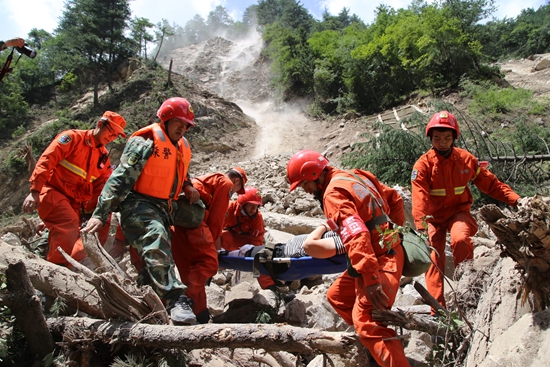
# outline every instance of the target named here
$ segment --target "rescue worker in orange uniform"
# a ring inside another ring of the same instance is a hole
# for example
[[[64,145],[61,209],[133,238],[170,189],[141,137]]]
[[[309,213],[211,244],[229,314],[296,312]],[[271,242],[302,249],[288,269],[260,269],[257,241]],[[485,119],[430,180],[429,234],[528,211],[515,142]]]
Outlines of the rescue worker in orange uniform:
[[[222,249],[229,251],[237,250],[244,245],[249,245],[260,246],[264,244],[265,227],[262,213],[258,210],[262,203],[262,199],[260,193],[256,187],[249,186],[245,188],[245,193],[238,196],[237,200],[230,203],[225,217],[223,230],[219,242],[218,250]],[[262,289],[271,289],[275,290],[276,285],[270,276],[261,274],[257,281]]]
[[[150,285],[164,302],[173,322],[177,324],[194,324],[196,320],[191,308],[191,300],[185,295],[186,286],[177,279],[171,249],[170,225],[173,221],[174,205],[182,190],[190,200],[198,200],[199,194],[193,187],[187,175],[191,157],[191,150],[188,142],[182,135],[195,125],[193,108],[185,98],[175,97],[165,100],[157,112],[160,123],[154,123],[139,130],[130,137],[122,154],[120,164],[114,171],[105,186],[99,198],[97,207],[83,232],[95,232],[105,224],[108,216],[113,211],[120,211],[120,224],[126,240],[136,251],[142,264],[137,281],[139,285]]]
[[[451,246],[455,267],[464,261],[473,258],[474,247],[471,238],[478,230],[478,226],[470,211],[473,200],[468,184],[472,181],[483,193],[514,207],[520,198],[509,186],[499,181],[495,175],[481,165],[476,157],[467,151],[453,146],[460,133],[456,117],[447,111],[440,111],[432,116],[426,128],[426,135],[432,141],[432,148],[418,159],[413,168],[411,179],[412,189],[412,212],[417,230],[427,235],[430,243],[439,255],[432,251],[431,257],[436,266],[432,264],[425,276],[428,291],[445,308],[444,287],[443,280],[446,261],[444,254],[447,230],[451,236]]]
[[[31,192],[25,199],[22,206],[23,212],[31,212],[35,209],[50,232],[48,237],[49,249],[46,260],[58,264],[67,265],[66,261],[58,250],[58,246],[78,262],[87,256],[80,238],[80,230],[84,214],[94,210],[99,195],[112,170],[108,151],[104,146],[120,136],[125,138],[124,129],[126,122],[123,117],[114,112],[106,111],[93,130],[68,130],[60,133],[40,157],[30,178]],[[108,225],[99,235],[102,244],[107,239],[109,229]]]
[[[404,212],[403,201],[397,191],[380,183],[372,173],[356,169],[349,171],[340,170],[328,165],[328,160],[317,152],[310,150],[302,150],[292,156],[287,165],[287,177],[290,184],[290,191],[300,187],[320,201],[328,221],[333,222],[345,246],[351,266],[332,284],[327,294],[328,301],[349,325],[353,325],[361,341],[368,349],[378,364],[383,367],[405,367],[409,366],[402,344],[396,337],[395,331],[372,319],[372,310],[384,310],[391,309],[397,293],[404,263],[404,251],[398,236],[388,234],[383,237],[377,228],[388,230],[392,228],[391,220],[397,224],[402,225],[404,221]],[[383,239],[383,247],[379,242]]]
[[[224,173],[215,173],[198,177],[192,180],[193,187],[199,192],[200,198],[204,203],[206,207],[204,219],[198,228],[191,229],[176,225],[172,227],[172,249],[174,260],[179,272],[182,281],[187,287],[187,295],[194,301],[193,310],[199,323],[207,323],[210,319],[210,314],[207,307],[206,288],[206,281],[216,274],[218,269],[218,255],[216,247],[216,242],[221,235],[224,224],[224,220],[229,204],[230,199],[234,192],[245,194],[244,186],[247,180],[246,172],[240,167],[236,167]],[[197,200],[189,199],[192,204]]]

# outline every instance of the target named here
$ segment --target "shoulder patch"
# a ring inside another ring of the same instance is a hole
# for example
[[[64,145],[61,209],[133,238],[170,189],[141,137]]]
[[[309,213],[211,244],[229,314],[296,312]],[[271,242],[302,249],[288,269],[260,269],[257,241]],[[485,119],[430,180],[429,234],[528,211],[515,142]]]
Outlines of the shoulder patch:
[[[411,181],[413,181],[417,178],[418,174],[418,170],[413,170],[412,173],[411,177]]]
[[[59,143],[63,145],[66,145],[72,141],[72,140],[71,136],[67,135],[68,134],[63,134],[58,140]]]
[[[139,154],[135,153],[130,153],[128,157],[128,164],[129,166],[133,166],[137,164],[140,161],[141,157]]]

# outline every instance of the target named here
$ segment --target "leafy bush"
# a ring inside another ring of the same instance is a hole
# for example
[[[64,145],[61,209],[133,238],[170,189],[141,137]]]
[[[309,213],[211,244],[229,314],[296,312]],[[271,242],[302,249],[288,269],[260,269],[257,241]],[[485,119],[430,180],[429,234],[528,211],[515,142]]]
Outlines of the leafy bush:
[[[12,138],[16,138],[22,136],[25,132],[26,130],[23,125],[21,125],[17,127],[12,134]]]
[[[471,112],[475,114],[494,116],[508,113],[508,112],[521,110],[533,114],[544,114],[547,109],[545,103],[534,98],[532,91],[521,88],[502,88],[490,82],[479,82],[475,83],[470,80],[464,80],[460,83],[463,90],[462,95],[473,99],[469,106]]]
[[[24,159],[20,157],[15,153],[11,153],[8,159],[8,165],[11,171],[16,172],[20,172],[25,170],[26,168],[26,164]]]
[[[67,91],[72,90],[76,83],[78,79],[78,76],[76,75],[71,71],[64,75],[61,82],[61,86],[60,87],[61,91]]]
[[[377,176],[379,180],[389,185],[398,184],[407,187],[410,183],[410,178],[413,166],[417,159],[430,148],[429,141],[423,135],[409,131],[393,128],[387,125],[380,124],[375,126],[381,130],[378,135],[363,143],[356,144],[352,152],[343,155],[341,161],[344,166],[369,170]],[[426,122],[426,116],[416,113],[403,120],[404,124],[425,126]]]
[[[24,125],[26,119],[28,114],[29,108],[22,95],[19,81],[6,77],[0,84],[0,140],[8,139],[11,138],[13,132],[20,126]]]

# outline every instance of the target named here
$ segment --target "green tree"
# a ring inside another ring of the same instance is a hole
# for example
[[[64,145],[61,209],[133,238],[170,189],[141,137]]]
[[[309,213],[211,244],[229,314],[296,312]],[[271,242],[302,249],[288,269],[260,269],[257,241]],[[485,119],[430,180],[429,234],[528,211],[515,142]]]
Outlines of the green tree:
[[[126,37],[124,33],[130,21],[130,9],[128,0],[68,0],[56,32],[63,38],[63,42],[57,45],[68,54],[77,54],[81,57],[77,64],[80,77],[84,78],[87,73],[92,76],[91,82],[94,87],[94,105],[98,105],[98,94],[99,84],[104,75],[111,90],[113,71],[133,53],[133,41]]]
[[[183,41],[185,45],[192,44],[197,44],[204,41],[204,40],[208,39],[206,23],[204,19],[200,15],[196,14],[191,20],[189,20],[186,24],[183,30]]]
[[[295,30],[275,24],[266,27],[264,38],[268,44],[266,51],[267,55],[273,60],[273,69],[275,73],[274,82],[285,100],[294,96],[305,96],[311,93],[313,85],[313,60],[310,48],[307,42],[307,37],[303,28]]]
[[[338,15],[336,16],[331,15],[325,7],[325,9],[322,15],[322,20],[314,26],[316,31],[331,30],[341,30],[355,23],[359,24],[364,25],[364,24],[356,14],[350,15],[349,13],[349,9],[344,7]]]
[[[157,51],[155,55],[154,60],[156,61],[163,44],[166,38],[175,35],[175,31],[173,27],[169,24],[167,20],[163,18],[162,21],[157,23],[156,27],[155,34],[157,45]]]
[[[146,18],[141,17],[139,18],[135,17],[131,22],[131,35],[133,39],[138,45],[138,50],[137,55],[147,60],[147,42],[151,42],[153,40],[153,36],[148,32],[148,29],[152,29],[155,25]]]
[[[228,32],[234,23],[232,18],[227,11],[225,7],[218,5],[214,10],[209,13],[206,24],[210,36],[218,35],[222,35]]]
[[[476,35],[479,22],[490,17],[497,9],[495,5],[495,0],[440,0],[441,8],[444,9],[446,15],[458,19],[460,23],[460,26],[463,32],[474,36]]]
[[[304,28],[308,35],[315,23],[313,18],[306,9],[301,5],[299,1],[293,0],[259,0],[257,9],[258,23],[261,27],[277,23],[282,27],[296,30],[300,28]]]
[[[11,138],[13,132],[20,126],[25,126],[29,110],[28,104],[26,102],[23,97],[21,87],[22,83],[20,79],[13,75],[8,75],[0,83],[0,140],[3,140]]]
[[[42,29],[33,28],[28,34],[28,36],[26,40],[27,43],[37,50],[40,50],[45,42],[53,37],[52,36],[49,32],[48,32]]]

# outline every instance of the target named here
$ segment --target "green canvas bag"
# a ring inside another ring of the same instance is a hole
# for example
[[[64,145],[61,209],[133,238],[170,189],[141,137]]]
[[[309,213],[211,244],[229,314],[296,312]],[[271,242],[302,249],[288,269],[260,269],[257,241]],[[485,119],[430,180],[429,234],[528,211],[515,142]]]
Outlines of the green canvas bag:
[[[417,232],[412,229],[404,234],[400,234],[405,254],[405,259],[402,276],[415,277],[426,272],[432,263],[430,256],[431,250]]]
[[[177,207],[174,213],[174,224],[180,226],[191,229],[198,228],[203,221],[205,216],[205,211],[206,207],[202,200],[199,200],[192,204],[189,201],[184,195],[180,195],[176,203]]]

